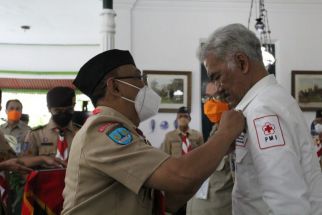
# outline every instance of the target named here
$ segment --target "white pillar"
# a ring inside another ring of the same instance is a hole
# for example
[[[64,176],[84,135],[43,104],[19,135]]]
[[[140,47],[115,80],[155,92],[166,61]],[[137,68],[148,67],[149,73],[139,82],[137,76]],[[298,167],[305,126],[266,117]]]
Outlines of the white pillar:
[[[114,49],[115,45],[115,38],[114,40],[115,32],[115,18],[116,14],[113,9],[103,9],[102,14],[101,12],[102,22],[102,27],[101,31],[102,37],[102,44],[101,42],[102,51],[111,50],[109,49]]]

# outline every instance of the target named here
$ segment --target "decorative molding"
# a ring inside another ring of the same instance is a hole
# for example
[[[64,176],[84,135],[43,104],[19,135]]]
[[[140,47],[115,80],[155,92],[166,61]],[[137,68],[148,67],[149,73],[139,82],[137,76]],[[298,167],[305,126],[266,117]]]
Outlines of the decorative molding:
[[[250,4],[250,0],[235,0],[231,1],[219,0],[137,0],[135,5],[135,9],[142,10],[140,9],[161,10],[165,8],[172,11],[185,10],[207,10],[218,11],[227,9],[231,10],[234,9],[238,10],[245,9],[249,10]],[[317,5],[322,5],[322,0],[268,0],[264,2],[269,6],[272,5],[279,8],[298,7],[299,5],[304,6],[311,6],[313,7]],[[135,2],[134,0],[130,0],[130,2]]]
[[[58,44],[54,43],[16,43],[4,42],[0,42],[0,45],[14,45],[21,46],[19,45],[28,46],[67,46],[76,47],[83,46],[90,47],[90,46],[94,47],[98,47],[101,45],[97,43],[86,43],[74,44],[56,43]]]
[[[71,71],[27,71],[7,70],[0,70],[0,78],[4,78],[23,79],[74,79],[77,74],[77,72]]]

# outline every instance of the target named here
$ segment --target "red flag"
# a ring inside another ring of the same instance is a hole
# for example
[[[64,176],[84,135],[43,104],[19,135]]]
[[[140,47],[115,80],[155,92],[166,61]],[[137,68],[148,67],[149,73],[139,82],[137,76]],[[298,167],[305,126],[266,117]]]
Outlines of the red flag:
[[[51,215],[58,215],[61,213],[63,205],[63,199],[62,194],[64,187],[64,181],[66,170],[64,169],[55,169],[53,170],[48,170],[34,171],[29,174],[24,189],[23,201],[22,208],[22,215],[46,214]]]

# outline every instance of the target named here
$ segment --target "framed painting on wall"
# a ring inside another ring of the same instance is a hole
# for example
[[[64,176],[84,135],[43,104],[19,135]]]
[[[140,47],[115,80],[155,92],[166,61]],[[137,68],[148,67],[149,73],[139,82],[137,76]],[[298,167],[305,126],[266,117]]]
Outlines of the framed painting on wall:
[[[164,71],[146,70],[142,71],[147,77],[147,82],[150,87],[161,97],[161,103],[160,107],[159,112],[168,113],[175,113],[180,106],[185,106],[191,108],[191,71]]]
[[[292,84],[291,82],[292,94],[293,96],[297,101],[300,107],[303,111],[315,111],[318,109],[322,109],[322,71],[292,71]]]

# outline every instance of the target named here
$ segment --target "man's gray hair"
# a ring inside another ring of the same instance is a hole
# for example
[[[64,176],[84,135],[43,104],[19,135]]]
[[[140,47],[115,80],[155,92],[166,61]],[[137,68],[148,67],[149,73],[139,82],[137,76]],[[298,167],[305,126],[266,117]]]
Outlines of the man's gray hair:
[[[205,43],[201,44],[198,50],[197,54],[200,61],[204,61],[208,53],[212,53],[223,60],[227,60],[231,59],[236,52],[242,52],[252,59],[258,61],[262,62],[261,44],[259,40],[254,33],[241,24],[232,24],[225,26],[218,29],[211,34]]]

